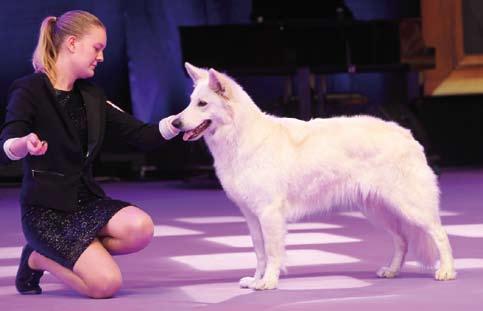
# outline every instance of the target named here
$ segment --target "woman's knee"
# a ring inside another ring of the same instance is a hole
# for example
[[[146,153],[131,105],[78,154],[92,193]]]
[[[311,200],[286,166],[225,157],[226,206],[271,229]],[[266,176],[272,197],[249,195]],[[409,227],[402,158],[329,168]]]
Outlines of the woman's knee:
[[[83,285],[80,291],[89,297],[94,298],[107,298],[112,296],[118,291],[122,284],[122,276],[119,267],[98,239],[95,239],[84,251],[76,262],[73,268],[73,272],[82,280]]]
[[[154,225],[152,220],[150,216],[144,212],[140,212],[133,215],[126,221],[122,222],[122,237],[120,237],[124,242],[126,246],[128,246],[131,251],[137,251],[147,246],[151,240],[153,236],[154,230]]]
[[[147,213],[141,213],[132,218],[132,219],[129,223],[127,231],[129,234],[128,236],[141,243],[143,242],[148,243],[152,239],[154,231],[154,224],[151,218]]]
[[[92,298],[100,299],[105,298],[109,298],[115,295],[115,293],[119,290],[122,285],[122,277],[120,273],[115,271],[111,271],[110,273],[105,273],[97,275],[94,277],[86,284],[88,289],[87,295]]]

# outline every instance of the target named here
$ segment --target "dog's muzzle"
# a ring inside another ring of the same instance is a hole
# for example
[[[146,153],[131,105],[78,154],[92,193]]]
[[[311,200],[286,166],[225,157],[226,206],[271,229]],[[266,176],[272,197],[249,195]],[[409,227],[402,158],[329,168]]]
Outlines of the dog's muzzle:
[[[202,123],[195,128],[194,129],[185,131],[183,138],[184,141],[189,141],[198,139],[203,133],[210,125],[213,122],[210,120],[204,120]],[[184,130],[182,121],[181,121],[179,117],[172,122],[173,126],[182,131]]]

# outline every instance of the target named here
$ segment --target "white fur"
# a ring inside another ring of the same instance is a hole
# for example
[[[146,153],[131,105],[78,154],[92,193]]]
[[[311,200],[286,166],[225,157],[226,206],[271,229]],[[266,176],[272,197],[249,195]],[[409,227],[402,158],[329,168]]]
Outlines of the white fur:
[[[194,129],[205,120],[212,120],[210,126],[199,136],[204,138],[214,158],[214,165],[218,177],[229,198],[238,205],[246,219],[253,242],[258,262],[254,276],[240,279],[240,286],[261,290],[276,288],[283,263],[285,248],[286,222],[298,219],[311,213],[330,210],[339,207],[347,207],[359,209],[374,223],[385,228],[393,237],[395,249],[391,263],[377,272],[378,277],[391,278],[397,276],[410,244],[426,266],[433,266],[439,256],[441,264],[434,277],[439,280],[450,280],[456,277],[451,248],[446,234],[441,225],[439,214],[439,191],[436,177],[427,163],[422,146],[414,139],[409,131],[394,123],[367,116],[341,117],[304,121],[288,118],[279,118],[261,112],[248,95],[233,79],[212,69],[201,69],[186,63],[186,68],[195,85],[189,106],[179,115],[180,129],[186,131]]]

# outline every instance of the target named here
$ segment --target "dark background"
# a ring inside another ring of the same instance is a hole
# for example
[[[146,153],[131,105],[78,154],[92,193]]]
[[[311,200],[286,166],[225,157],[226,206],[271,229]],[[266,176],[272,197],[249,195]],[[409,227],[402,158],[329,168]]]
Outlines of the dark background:
[[[112,0],[75,0],[71,1],[53,0],[36,1],[28,0],[0,2],[0,54],[1,58],[0,83],[0,117],[2,121],[9,84],[15,79],[32,72],[31,56],[37,40],[39,26],[43,18],[49,15],[57,16],[68,10],[77,9],[87,10],[100,18],[107,27],[108,41],[104,63],[98,67],[95,82],[103,88],[113,102],[143,121],[155,123],[164,117],[182,110],[187,103],[192,87],[191,81],[184,72],[178,27],[184,26],[252,23],[252,0],[154,0],[134,1]],[[483,150],[478,139],[482,137],[482,99],[479,95],[430,98],[421,97],[417,73],[365,73],[356,75],[344,74],[334,74],[327,77],[328,92],[359,94],[368,99],[365,104],[356,106],[342,105],[329,107],[333,115],[363,113],[386,116],[412,129],[418,139],[425,145],[428,155],[435,166],[480,166],[483,158]],[[131,179],[146,178],[184,178],[199,174],[211,174],[211,159],[203,142],[185,143],[178,138],[161,150],[145,154],[128,148],[119,141],[106,145],[101,156],[96,163],[95,174],[99,177]],[[420,16],[419,1],[411,0],[348,0],[344,2],[357,20],[396,19]],[[233,75],[262,109],[273,113],[281,100],[286,77],[238,75]],[[0,182],[19,181],[20,162],[0,168]],[[265,7],[257,9],[270,12],[270,5],[280,11],[279,1],[265,1]],[[324,37],[313,39],[313,44],[326,45]],[[224,44],[220,41],[220,57],[230,57],[222,54]],[[477,5],[480,1],[467,1],[465,5]],[[468,52],[482,48],[466,46]],[[296,1],[299,8],[303,8],[303,1]],[[305,6],[309,6],[317,1],[308,1]],[[204,46],[201,39],[200,50]]]
[[[462,13],[464,17],[463,19],[464,39],[464,49],[466,54],[479,54],[483,53],[483,1],[475,0],[464,0],[463,2]]]

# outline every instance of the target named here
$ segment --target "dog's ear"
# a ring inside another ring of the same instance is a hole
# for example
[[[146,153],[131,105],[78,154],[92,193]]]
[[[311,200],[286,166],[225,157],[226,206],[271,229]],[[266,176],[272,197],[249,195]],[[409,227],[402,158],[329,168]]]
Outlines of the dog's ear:
[[[209,85],[210,89],[219,95],[223,97],[227,97],[226,89],[224,83],[224,79],[222,76],[222,74],[213,69],[209,69]]]
[[[185,62],[185,67],[189,76],[190,76],[194,83],[196,84],[198,80],[202,78],[202,76],[206,74],[206,70],[196,67],[187,62]]]

